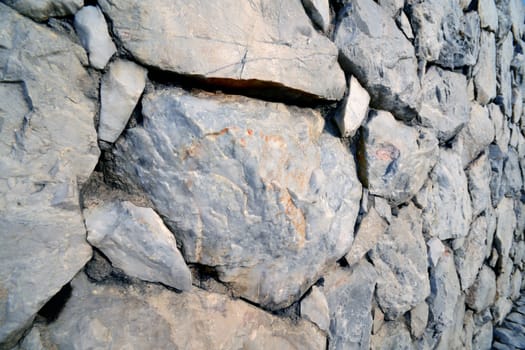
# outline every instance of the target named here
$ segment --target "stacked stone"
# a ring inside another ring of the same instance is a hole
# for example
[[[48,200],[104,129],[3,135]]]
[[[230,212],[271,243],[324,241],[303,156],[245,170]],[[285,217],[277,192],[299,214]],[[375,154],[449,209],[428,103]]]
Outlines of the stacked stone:
[[[508,345],[523,326],[511,308],[525,285],[525,109],[525,6],[522,1],[395,0],[211,1],[199,0],[102,0],[84,7],[82,1],[0,1],[0,349],[112,348],[265,349],[486,349]]]

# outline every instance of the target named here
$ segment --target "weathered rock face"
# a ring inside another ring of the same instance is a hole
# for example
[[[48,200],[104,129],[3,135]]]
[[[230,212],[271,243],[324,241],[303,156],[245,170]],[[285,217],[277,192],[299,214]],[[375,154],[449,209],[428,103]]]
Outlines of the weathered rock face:
[[[51,17],[59,17],[71,15],[73,14],[82,7],[84,2],[81,0],[41,0],[37,1],[33,0],[2,0],[2,2],[16,10],[23,15],[28,16],[37,21],[44,21]]]
[[[159,286],[148,285],[141,288],[91,284],[84,275],[79,275],[73,282],[73,294],[59,318],[47,330],[50,341],[59,348],[129,348],[133,349],[176,348],[204,349],[208,348],[229,349],[239,348],[258,349],[321,349],[326,343],[325,337],[311,324],[305,321],[300,321],[295,326],[290,322],[264,312],[242,301],[234,301],[225,296],[195,289],[190,293],[175,294]]]
[[[340,15],[340,19],[335,31],[335,42],[341,52],[342,61],[347,72],[355,75],[371,95],[371,103],[373,107],[390,111],[399,119],[408,120],[412,119],[419,108],[420,83],[417,74],[417,64],[413,47],[396,25],[388,13],[372,0],[358,0],[347,4]],[[372,60],[368,57],[376,57]]]
[[[429,295],[430,289],[427,268],[427,257],[425,244],[422,234],[421,212],[413,205],[409,203],[409,206],[401,209],[398,215],[391,224],[382,239],[369,254],[378,274],[377,291],[377,300],[387,319],[395,319],[424,300]]]
[[[186,291],[191,289],[191,275],[177,247],[175,239],[171,233],[164,225],[160,217],[150,208],[137,207],[130,202],[111,202],[87,209],[83,212],[88,232],[88,241],[104,253],[111,261],[114,266],[120,268],[127,274],[147,281],[160,282],[177,289]]]
[[[242,98],[224,98],[207,95],[194,96],[176,89],[148,93],[143,100],[144,125],[129,130],[117,143],[113,153],[113,176],[120,181],[129,180],[149,197],[181,243],[187,261],[216,267],[222,280],[229,283],[239,295],[270,308],[285,307],[297,299],[321,274],[324,268],[344,255],[350,247],[361,189],[356,177],[354,162],[350,154],[337,139],[323,131],[324,122],[320,115],[308,109],[299,109]]]
[[[92,93],[96,85],[82,66],[87,60],[82,48],[50,30],[23,17],[7,6],[0,4],[0,127],[0,264],[0,348],[12,346],[25,328],[29,326],[38,310],[72,278],[91,257],[91,248],[85,240],[85,230],[79,208],[78,185],[86,180],[95,166],[99,154],[94,126],[95,104],[85,93]]]
[[[361,179],[368,188],[372,194],[383,197],[395,204],[406,202],[420,190],[426,179],[430,170],[434,165],[437,159],[438,145],[436,138],[428,129],[422,128],[418,129],[409,127],[394,119],[390,113],[383,111],[370,111],[369,120],[364,127],[362,143],[359,158],[361,162]]]
[[[152,2],[121,0],[102,0],[99,4],[112,21],[114,31],[124,46],[140,62],[163,70],[217,80],[220,85],[256,86],[260,85],[281,86],[323,99],[336,100],[343,96],[345,88],[344,75],[337,62],[337,48],[325,37],[316,32],[299,1],[239,2],[235,0],[229,0],[213,5],[201,0],[186,1],[156,0]]]
[[[368,252],[376,245],[378,241],[382,240],[382,236],[385,232],[388,226],[384,219],[380,217],[376,210],[372,208],[362,220],[356,233],[351,249],[345,257],[349,265],[353,265],[360,261],[364,256]]]
[[[475,67],[474,82],[476,90],[477,101],[484,105],[490,102],[494,98],[496,97],[496,73],[496,46],[495,37],[493,33],[482,31],[480,39],[480,50],[478,62]],[[480,7],[481,5],[482,1],[480,1]],[[497,17],[496,19],[496,25],[497,23]]]

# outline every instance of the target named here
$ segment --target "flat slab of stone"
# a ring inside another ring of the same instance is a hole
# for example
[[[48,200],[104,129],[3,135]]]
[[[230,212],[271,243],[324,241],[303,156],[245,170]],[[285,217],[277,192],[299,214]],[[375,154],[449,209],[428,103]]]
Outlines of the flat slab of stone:
[[[103,0],[98,3],[113,23],[113,29],[125,48],[141,63],[167,71],[204,78],[223,86],[254,88],[262,90],[281,88],[291,94],[303,94],[323,99],[338,100],[342,98],[345,90],[345,77],[338,63],[338,50],[330,40],[317,32],[307,15],[300,1],[284,1],[273,0],[262,2],[227,0],[212,4],[205,0],[155,0],[146,2],[139,0]]]
[[[127,130],[124,137],[119,138],[112,153],[113,161],[106,165],[111,177],[145,193],[180,242],[186,261],[215,267],[221,280],[228,283],[238,295],[271,309],[284,307],[296,300],[322,275],[323,270],[346,254],[350,248],[361,195],[361,186],[356,175],[354,159],[339,139],[324,131],[325,121],[318,112],[236,96],[224,96],[204,93],[193,95],[178,89],[165,89],[146,94],[143,98],[143,124]]]
[[[85,275],[81,274],[72,282],[73,294],[57,320],[51,324],[43,334],[49,341],[60,349],[76,348],[161,349],[191,349],[202,350],[214,348],[221,349],[322,349],[326,343],[326,337],[309,321],[300,320],[295,323],[265,312],[241,300],[233,300],[224,295],[206,292],[195,288],[189,293],[178,294],[156,285],[145,285],[140,287],[97,284],[89,283]]]
[[[86,233],[79,207],[78,187],[87,179],[97,163],[99,154],[94,126],[95,102],[84,94],[96,94],[97,82],[90,77],[83,66],[87,64],[87,58],[82,48],[44,26],[35,23],[4,4],[0,4],[0,81],[0,99],[2,103],[0,110],[0,214],[0,339],[0,348],[11,348],[30,324],[38,310],[72,278],[91,257],[91,248],[85,240]]]

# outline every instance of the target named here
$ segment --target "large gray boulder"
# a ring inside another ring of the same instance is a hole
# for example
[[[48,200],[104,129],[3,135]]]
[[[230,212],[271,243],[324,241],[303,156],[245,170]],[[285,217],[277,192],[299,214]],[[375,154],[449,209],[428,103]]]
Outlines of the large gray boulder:
[[[350,269],[338,268],[331,271],[324,277],[324,286],[322,289],[327,298],[330,315],[329,343],[328,350],[351,349],[357,349],[364,350],[370,348],[370,337],[372,330],[372,317],[371,312],[372,302],[377,276],[373,266],[369,263],[363,260],[357,265]]]
[[[422,124],[435,130],[438,138],[441,142],[445,142],[454,137],[469,120],[471,108],[467,94],[467,82],[465,76],[461,74],[452,72],[433,66],[424,75],[422,86],[422,101],[420,113],[420,118]]]
[[[463,169],[461,158],[451,150],[440,149],[439,159],[430,176],[432,181],[429,196],[428,204],[423,213],[425,230],[432,236],[437,237],[442,240],[454,238],[459,238],[467,236],[472,218],[472,213],[471,200],[469,195],[467,178]]]
[[[416,54],[420,59],[438,64],[447,68],[455,68],[474,65],[477,60],[479,51],[480,19],[477,13],[472,11],[464,14],[458,0],[429,0],[427,1],[410,1],[409,11],[411,23],[416,34],[415,40]]]
[[[410,127],[395,119],[388,111],[370,111],[368,123],[364,125],[358,157],[361,163],[360,176],[362,181],[372,194],[383,197],[394,204],[400,204],[409,201],[421,189],[437,159],[438,153],[438,141],[430,129]]]
[[[37,21],[44,21],[51,17],[59,17],[68,16],[74,14],[83,6],[84,2],[83,0],[1,0],[0,2],[2,2],[18,11],[20,13]]]
[[[58,318],[42,334],[51,345],[59,349],[167,349],[194,349],[198,350],[215,349],[320,349],[325,346],[326,338],[313,324],[303,320],[293,323],[289,320],[269,314],[241,300],[233,300],[224,295],[206,292],[195,288],[189,293],[176,294],[158,285],[122,286],[110,284],[91,284],[83,273],[72,281],[73,294]]]
[[[339,51],[330,40],[316,31],[299,0],[285,1],[245,1],[227,0],[212,4],[205,0],[156,0],[147,2],[139,0],[102,0],[98,3],[112,22],[114,32],[124,47],[141,63],[164,70],[203,78],[222,86],[266,89],[271,94],[271,89],[284,88],[291,95],[299,93],[330,100],[342,99],[345,89],[345,77],[337,61]]]
[[[399,213],[388,228],[386,233],[369,254],[378,274],[377,289],[376,294],[377,300],[387,319],[396,319],[407,311],[424,301],[430,292],[427,262],[427,251],[422,232],[421,212],[412,204],[408,206],[400,209]]]
[[[370,94],[372,99],[370,104],[375,108],[391,111],[398,119],[409,120],[414,118],[419,107],[420,82],[417,73],[417,63],[413,46],[399,29],[390,14],[372,0],[357,0],[347,4],[339,14],[340,18],[335,31],[335,42],[340,50],[343,67],[348,73],[356,76]]]
[[[146,281],[159,282],[182,291],[187,291],[191,289],[191,274],[183,259],[173,235],[164,225],[161,218],[150,208],[139,207],[128,201],[113,201],[85,209],[83,212],[88,233],[87,239],[93,246],[98,248],[111,261],[112,265],[124,271],[127,275],[139,278]]]
[[[193,95],[178,89],[167,89],[146,94],[143,99],[143,124],[127,131],[117,142],[107,165],[108,171],[116,182],[127,182],[126,186],[142,190],[177,237],[187,262],[215,267],[221,280],[229,283],[237,294],[272,310],[288,306],[305,292],[320,276],[325,268],[343,256],[350,248],[362,189],[356,175],[354,160],[339,139],[322,130],[326,124],[320,114],[309,109],[302,109],[240,97],[207,94]]]
[[[91,248],[84,239],[86,233],[79,207],[78,188],[89,176],[97,162],[99,154],[94,126],[95,102],[84,94],[94,94],[97,84],[87,73],[83,66],[88,63],[83,48],[43,26],[37,24],[0,3],[0,100],[2,104],[0,111],[0,330],[0,348],[12,346],[43,305],[66,284],[91,257]]]

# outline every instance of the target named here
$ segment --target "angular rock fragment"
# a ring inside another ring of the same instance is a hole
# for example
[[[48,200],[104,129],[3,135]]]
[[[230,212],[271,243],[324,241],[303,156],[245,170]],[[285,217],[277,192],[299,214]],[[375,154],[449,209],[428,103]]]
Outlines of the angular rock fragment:
[[[47,336],[49,341],[59,349],[115,348],[122,349],[164,349],[168,348],[209,349],[319,349],[325,346],[326,339],[316,327],[307,321],[292,322],[269,314],[240,300],[232,300],[226,296],[194,289],[189,293],[177,294],[155,285],[146,285],[141,288],[94,284],[89,283],[85,275],[81,274],[73,282],[73,295],[56,321],[48,326]]]
[[[466,302],[469,307],[478,312],[480,312],[488,307],[493,304],[496,293],[496,276],[493,270],[489,266],[484,265],[481,269],[477,277],[475,282],[469,289],[466,295]]]
[[[499,43],[497,49],[496,61],[497,67],[498,95],[502,96],[503,113],[507,116],[512,116],[512,89],[511,62],[514,54],[513,39],[512,33],[508,33],[502,42]]]
[[[351,249],[345,257],[349,265],[353,265],[359,262],[364,255],[374,247],[384,233],[388,225],[378,214],[374,208],[371,208],[370,210],[361,222],[355,236]]]
[[[456,144],[458,147],[461,155],[463,166],[465,167],[472,161],[478,157],[481,152],[488,148],[489,144],[494,140],[494,128],[488,112],[487,108],[483,107],[476,103],[472,103],[471,106],[471,115],[468,122],[458,135]]]
[[[284,1],[273,0],[262,2],[227,0],[212,4],[205,0],[157,0],[146,2],[139,0],[103,0],[98,3],[112,21],[114,32],[127,50],[142,64],[181,74],[204,78],[220,86],[248,88],[274,93],[276,88],[289,95],[301,94],[329,100],[340,100],[345,92],[345,77],[337,61],[338,52],[333,43],[314,29],[300,1]]]
[[[418,305],[410,311],[410,327],[411,333],[415,339],[420,338],[423,334],[427,326],[429,312],[429,308],[427,302],[423,302]]]
[[[356,0],[344,7],[335,31],[335,42],[340,50],[344,68],[348,73],[356,76],[370,94],[372,99],[371,104],[374,108],[391,111],[398,119],[409,120],[415,117],[419,104],[420,83],[417,74],[417,63],[413,47],[396,25],[394,21],[388,13],[372,0]]]
[[[509,254],[513,241],[514,234],[514,230],[516,226],[516,217],[514,210],[513,200],[509,198],[503,198],[499,204],[496,209],[497,219],[498,223],[495,236],[495,245],[498,250],[499,255],[504,258],[509,256]]]
[[[485,252],[487,233],[487,219],[483,216],[479,216],[472,224],[468,235],[465,240],[465,242],[460,249],[455,250],[454,255],[456,266],[460,279],[462,290],[465,290],[473,284],[485,259]]]
[[[415,39],[416,55],[423,60],[436,63],[447,68],[453,68],[465,66],[471,66],[476,63],[479,51],[480,21],[477,12],[468,12],[464,14],[457,0],[430,0],[422,2],[417,1],[411,2],[409,8],[411,23],[417,34]]]
[[[76,13],[74,22],[76,31],[83,46],[89,54],[89,60],[92,67],[99,69],[103,69],[116,51],[116,47],[111,38],[108,32],[107,24],[103,15],[99,8],[95,6],[86,6]]]
[[[123,202],[115,201],[84,210],[84,214],[88,235],[87,240],[105,254],[115,267],[119,268],[129,275],[147,281],[162,283],[182,291],[187,291],[191,289],[191,274],[182,257],[177,247],[176,240],[172,234],[164,225],[160,217],[150,208],[137,207],[130,202]]]
[[[491,322],[484,323],[484,325],[480,327],[474,335],[472,343],[472,349],[486,350],[490,350],[492,348],[493,332],[493,327]]]
[[[474,70],[474,81],[476,92],[476,98],[479,103],[483,105],[487,104],[496,97],[497,76],[496,65],[496,42],[494,33],[483,31],[482,30],[480,40],[480,49],[479,58]]]
[[[519,197],[519,194],[522,189],[523,185],[523,180],[522,175],[520,170],[519,159],[518,153],[514,149],[509,147],[507,154],[507,158],[504,163],[502,180],[506,196],[517,198],[515,197]]]
[[[495,142],[499,148],[503,153],[507,153],[510,136],[510,130],[508,126],[507,120],[501,109],[498,105],[492,103],[488,105],[489,113],[494,125],[495,133]]]
[[[434,165],[437,159],[438,143],[435,137],[428,129],[408,127],[401,122],[395,120],[389,112],[381,111],[371,111],[369,119],[363,129],[362,142],[358,157],[363,163],[360,170],[361,179],[372,194],[388,199],[392,204],[398,204],[408,201],[420,190],[428,176],[429,171]]]
[[[492,173],[490,180],[490,187],[492,204],[495,208],[499,204],[505,193],[505,188],[503,180],[502,182],[503,170],[503,166],[505,158],[505,155],[502,151],[497,145],[492,144],[489,146],[489,150],[488,154]]]
[[[1,0],[0,2],[2,2],[18,11],[20,13],[37,21],[44,21],[52,17],[61,17],[75,14],[83,5],[85,1],[79,0]]]
[[[467,94],[467,82],[464,75],[444,70],[440,68],[433,66],[425,74],[422,85],[422,101],[420,113],[420,118],[422,124],[435,130],[438,138],[441,142],[445,142],[455,136],[465,124],[469,121],[471,108]]]
[[[408,350],[412,350],[416,349],[411,339],[410,332],[407,327],[401,319],[396,321],[385,322],[385,323],[378,333],[372,336],[371,345],[371,349],[391,350],[400,349]]]
[[[396,17],[397,15],[404,6],[404,0],[379,0],[378,3],[386,12],[390,14],[392,18]]]
[[[306,319],[314,323],[322,330],[328,333],[330,325],[330,313],[327,301],[325,296],[321,290],[317,286],[313,286],[311,291],[301,302],[300,309],[301,307],[301,316]]]
[[[470,195],[472,202],[472,216],[476,217],[488,208],[491,204],[490,180],[491,174],[491,166],[487,155],[484,154],[470,164],[467,170],[468,186]]]
[[[101,99],[100,122],[98,130],[99,139],[112,143],[116,141],[125,127],[145,87],[147,70],[131,61],[119,60],[111,64],[101,83]]]
[[[313,22],[320,28],[325,32],[327,32],[329,28],[331,22],[330,17],[330,8],[328,0],[302,0],[303,5]]]
[[[496,31],[498,27],[498,18],[497,9],[494,0],[478,0],[478,12],[480,19],[480,23],[482,28],[486,28],[491,31]],[[480,45],[483,50],[483,44],[480,44]]]
[[[376,295],[379,305],[385,314],[385,318],[390,320],[395,319],[413,307],[421,303],[430,294],[430,289],[427,268],[427,255],[426,248],[422,233],[421,213],[412,203],[401,209],[397,217],[393,220],[386,233],[369,254],[378,274],[378,278]]]
[[[353,136],[366,118],[368,109],[368,105],[370,101],[370,97],[367,91],[362,87],[357,79],[352,76],[349,81],[348,94],[344,99],[338,112],[336,115],[335,120],[343,137],[349,137]]]
[[[195,96],[178,89],[167,89],[145,95],[143,99],[143,124],[129,130],[116,143],[107,167],[108,173],[116,181],[141,190],[152,202],[180,243],[187,262],[215,267],[221,280],[229,283],[237,294],[271,309],[286,307],[299,298],[321,275],[323,270],[346,254],[350,248],[361,195],[361,187],[356,177],[354,159],[337,137],[323,131],[324,119],[315,111],[239,97],[203,94]]]
[[[95,102],[86,96],[96,91],[97,84],[82,67],[88,62],[84,50],[64,37],[20,15],[4,4],[0,5],[0,151],[0,348],[11,348],[30,324],[38,310],[72,278],[91,257],[91,248],[84,239],[86,233],[79,207],[78,188],[89,176],[97,163],[99,154],[94,126]]]
[[[440,149],[439,159],[431,174],[432,184],[429,195],[429,201],[427,206],[423,212],[425,230],[432,236],[437,237],[442,240],[453,238],[458,238],[467,236],[472,218],[472,213],[471,202],[468,191],[468,185],[466,176],[463,170],[462,162],[459,156],[450,150]]]
[[[342,269],[340,268],[330,271],[325,277],[323,292],[326,296],[330,312],[330,317],[329,350],[346,348],[351,349],[369,349],[370,339],[372,328],[371,306],[377,275],[372,265],[365,261],[363,261],[351,269]]]

